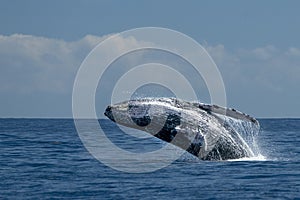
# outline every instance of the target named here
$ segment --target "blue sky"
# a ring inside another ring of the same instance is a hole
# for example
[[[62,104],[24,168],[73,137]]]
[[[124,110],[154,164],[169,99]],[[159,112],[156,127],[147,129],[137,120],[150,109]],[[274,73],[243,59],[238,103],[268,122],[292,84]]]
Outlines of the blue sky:
[[[226,88],[229,107],[236,108],[257,117],[300,117],[299,109],[300,61],[300,24],[299,1],[166,1],[57,1],[26,1],[2,0],[0,8],[0,111],[0,117],[72,117],[71,102],[72,85],[77,71],[83,59],[96,44],[108,35],[133,28],[149,26],[155,26],[173,29],[188,35],[205,46],[217,64],[222,74]]]

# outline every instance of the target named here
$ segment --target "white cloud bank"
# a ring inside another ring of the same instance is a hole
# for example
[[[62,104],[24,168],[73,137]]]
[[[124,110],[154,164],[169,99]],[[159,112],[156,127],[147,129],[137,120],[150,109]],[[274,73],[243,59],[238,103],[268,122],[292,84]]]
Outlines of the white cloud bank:
[[[206,47],[218,65],[222,72],[226,87],[228,100],[231,100],[232,105],[237,105],[246,112],[263,117],[300,117],[300,100],[299,88],[300,82],[300,53],[298,48],[293,47],[286,49],[280,49],[272,45],[251,49],[241,49],[234,51],[226,50],[225,46],[220,45],[213,47]]]
[[[293,47],[286,49],[280,49],[272,45],[253,49],[249,49],[227,50],[223,45],[211,46],[206,45],[206,48],[217,64],[223,76],[227,92],[227,96],[231,106],[237,105],[238,108],[255,115],[266,117],[276,117],[297,116],[298,111],[293,111],[300,107],[299,102],[299,95],[298,88],[300,84],[300,49]],[[4,96],[9,94],[10,98],[15,98],[20,100],[19,102],[25,104],[30,108],[37,102],[30,102],[21,98],[27,95],[34,95],[40,93],[47,95],[71,95],[74,79],[77,71],[81,63],[85,57],[99,42],[108,36],[101,37],[88,35],[78,41],[68,42],[61,40],[39,37],[29,35],[13,34],[15,35],[5,36],[0,35],[0,96]],[[9,109],[4,107],[9,99],[1,100],[0,109],[3,110],[2,117],[15,115]],[[124,45],[134,45],[137,41],[131,38],[131,40],[125,42],[120,39],[120,48]],[[281,107],[282,103],[287,104],[284,108],[274,111],[274,106]],[[67,116],[69,117],[71,107],[68,107]],[[28,116],[34,115],[29,113]],[[11,102],[10,106],[14,106]]]
[[[103,37],[99,37],[88,35],[78,41],[72,42],[66,42],[62,40],[51,39],[47,38],[28,35],[15,34],[10,36],[0,36],[0,91],[11,91],[23,93],[30,93],[40,91],[55,92],[53,93],[65,92],[70,89],[74,76],[80,64],[86,55]]]
[[[237,82],[249,84],[258,84],[262,87],[273,90],[280,90],[289,89],[284,87],[288,84],[300,83],[300,50],[292,47],[286,50],[281,50],[273,46],[262,47],[250,50],[242,49],[232,52],[225,49],[223,45],[218,45],[218,46],[206,48],[214,59],[225,76],[224,78],[231,82]],[[228,80],[226,76],[230,77]]]

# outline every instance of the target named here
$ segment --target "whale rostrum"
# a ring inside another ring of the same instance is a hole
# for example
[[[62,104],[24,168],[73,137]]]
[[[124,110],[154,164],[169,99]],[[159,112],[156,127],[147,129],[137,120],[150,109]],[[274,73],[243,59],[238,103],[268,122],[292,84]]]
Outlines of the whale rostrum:
[[[250,116],[236,110],[215,105],[205,104],[197,102],[189,102],[174,98],[142,98],[138,99],[130,100],[108,106],[107,107],[104,114],[111,120],[121,125],[132,128],[141,130],[151,134],[156,137],[164,141],[172,144],[181,148],[203,160],[222,160],[235,159],[254,156],[248,145],[235,128],[228,123],[228,119],[239,120],[250,124],[259,129],[259,124],[257,120]]]

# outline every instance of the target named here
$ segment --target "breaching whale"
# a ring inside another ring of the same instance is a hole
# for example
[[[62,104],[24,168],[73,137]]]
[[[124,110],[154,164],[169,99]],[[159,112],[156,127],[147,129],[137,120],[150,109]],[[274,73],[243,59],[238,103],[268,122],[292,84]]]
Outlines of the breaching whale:
[[[164,141],[172,144],[181,148],[203,160],[222,160],[235,159],[254,156],[251,149],[235,128],[231,126],[225,118],[242,120],[254,126],[259,128],[259,124],[256,119],[234,109],[225,108],[215,105],[205,104],[197,102],[190,102],[181,100],[174,98],[143,98],[126,101],[107,106],[104,114],[111,120],[121,125],[141,130],[151,134],[156,137]]]

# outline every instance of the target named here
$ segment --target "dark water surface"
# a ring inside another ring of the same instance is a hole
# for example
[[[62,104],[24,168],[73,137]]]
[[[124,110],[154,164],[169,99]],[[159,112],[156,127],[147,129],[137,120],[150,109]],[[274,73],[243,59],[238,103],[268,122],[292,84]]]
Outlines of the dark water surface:
[[[214,162],[206,161],[201,161],[183,156],[167,167],[151,173],[128,173],[117,171],[106,166],[90,155],[81,142],[75,128],[73,120],[69,119],[0,119],[0,199],[60,199],[64,198],[73,199],[213,199],[257,199],[261,198],[294,199],[300,198],[300,119],[260,119],[261,131],[257,139],[262,155],[266,158],[260,158],[251,160]],[[101,126],[108,131],[110,140],[122,148],[137,152],[142,151],[151,151],[164,145],[161,141],[150,139],[142,142],[121,136],[121,132],[114,124],[107,120],[101,120]]]

